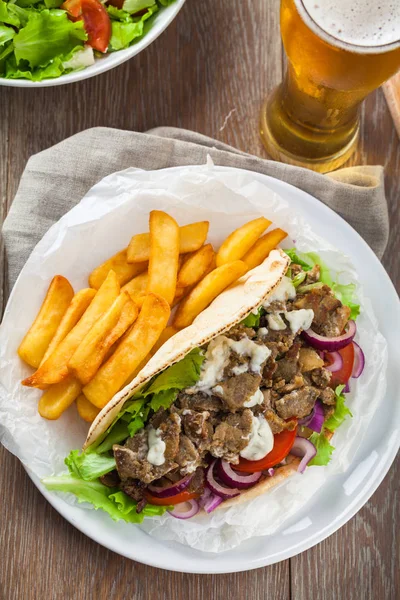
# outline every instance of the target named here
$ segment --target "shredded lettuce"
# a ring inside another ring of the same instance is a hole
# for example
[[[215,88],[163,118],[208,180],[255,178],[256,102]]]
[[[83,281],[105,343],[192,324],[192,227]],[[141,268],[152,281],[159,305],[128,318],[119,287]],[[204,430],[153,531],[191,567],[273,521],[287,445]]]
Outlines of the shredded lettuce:
[[[351,309],[350,319],[356,319],[360,312],[360,306],[357,301],[356,294],[356,285],[353,283],[345,284],[341,284],[333,280],[329,268],[316,252],[301,253],[295,248],[284,250],[291,259],[292,263],[300,265],[304,271],[310,271],[317,263],[320,267],[320,277],[319,282],[308,286],[303,286],[301,289],[302,292],[309,290],[321,283],[328,285],[332,290],[335,295],[342,303]]]
[[[252,328],[253,327],[258,327],[260,323],[260,319],[262,315],[265,311],[261,306],[258,310],[257,314],[254,314],[252,311],[241,323],[243,326]]]
[[[63,475],[55,477],[49,477],[41,480],[47,489],[62,492],[66,492],[74,494],[77,498],[79,503],[87,502],[93,505],[96,510],[101,509],[107,513],[115,521],[123,520],[130,523],[138,523],[142,522],[145,516],[149,516],[162,515],[170,507],[166,506],[162,506],[146,505],[140,513],[136,512],[137,504],[134,500],[116,488],[109,488],[98,481],[86,481],[73,475]]]
[[[317,454],[308,464],[309,466],[316,465],[321,466],[326,465],[330,462],[332,453],[335,448],[330,443],[325,434],[325,430],[333,432],[343,423],[347,416],[352,417],[352,413],[346,405],[346,399],[343,393],[344,385],[340,385],[335,388],[336,403],[335,410],[332,416],[325,422],[321,433],[313,433],[309,439],[315,446],[317,450]]]

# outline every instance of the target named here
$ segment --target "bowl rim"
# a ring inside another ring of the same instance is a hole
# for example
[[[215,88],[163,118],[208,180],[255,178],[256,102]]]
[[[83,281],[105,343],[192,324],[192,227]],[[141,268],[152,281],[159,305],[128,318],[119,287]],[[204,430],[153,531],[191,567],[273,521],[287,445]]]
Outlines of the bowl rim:
[[[65,74],[53,79],[46,79],[42,81],[33,81],[25,79],[7,79],[0,76],[0,86],[8,87],[27,88],[34,88],[53,87],[73,83],[87,79],[106,72],[122,64],[138,54],[147,47],[162,34],[175,18],[185,3],[185,0],[177,0],[172,4],[162,8],[157,15],[153,26],[143,38],[135,44],[126,49],[117,51],[96,60],[95,64],[80,70]]]

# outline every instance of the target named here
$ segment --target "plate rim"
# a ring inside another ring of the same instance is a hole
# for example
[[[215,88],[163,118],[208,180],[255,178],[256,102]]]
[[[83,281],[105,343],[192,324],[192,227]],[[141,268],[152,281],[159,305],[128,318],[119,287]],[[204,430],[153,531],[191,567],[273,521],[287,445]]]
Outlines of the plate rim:
[[[400,445],[400,437],[385,458],[384,466],[374,478],[357,497],[335,522],[320,530],[301,543],[301,549],[292,548],[280,551],[277,556],[271,559],[264,557],[253,559],[245,557],[246,565],[235,568],[217,567],[218,558],[226,555],[228,551],[216,554],[195,550],[196,553],[214,561],[217,568],[213,569],[198,567],[179,569],[170,564],[167,566],[162,558],[164,552],[160,552],[160,561],[156,553],[149,561],[138,555],[128,554],[115,546],[111,538],[105,540],[97,536],[95,531],[88,532],[84,525],[76,521],[72,515],[68,514],[68,508],[72,508],[61,497],[54,495],[41,484],[39,478],[23,465],[30,478],[39,491],[57,512],[71,524],[85,535],[102,546],[127,558],[154,567],[177,572],[200,574],[216,574],[241,572],[271,565],[293,557],[315,546],[337,531],[343,526],[365,505],[382,482],[394,461]],[[302,196],[313,204],[317,204],[322,211],[327,215],[339,220],[343,228],[357,238],[357,243],[361,244],[380,273],[385,278],[387,286],[386,293],[390,290],[391,300],[397,303],[397,309],[400,317],[400,301],[390,277],[374,252],[358,232],[337,213],[311,194],[287,182],[266,174],[236,167],[214,165],[214,169],[221,171],[233,171],[245,174],[267,184],[272,181],[283,188],[295,190],[295,194]],[[176,171],[201,168],[204,165],[183,165],[158,169],[162,171]],[[166,544],[171,543],[148,536],[156,544],[163,548],[167,548]],[[172,543],[182,549],[187,547],[176,543]],[[80,507],[72,507],[83,511],[88,512]],[[269,536],[261,536],[253,539],[261,539]],[[65,515],[64,507],[68,507]],[[17,279],[21,276],[23,268]]]

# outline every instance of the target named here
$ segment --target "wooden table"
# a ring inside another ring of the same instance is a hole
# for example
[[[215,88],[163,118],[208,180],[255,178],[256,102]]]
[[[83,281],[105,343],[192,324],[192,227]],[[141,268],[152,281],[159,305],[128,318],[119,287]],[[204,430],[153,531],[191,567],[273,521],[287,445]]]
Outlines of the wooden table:
[[[78,84],[53,88],[28,90],[7,88],[0,89],[0,184],[3,219],[12,201],[28,157],[76,132],[98,125],[142,131],[162,124],[196,130],[259,156],[265,156],[258,134],[258,118],[260,106],[266,92],[281,80],[283,59],[280,41],[278,0],[218,0],[188,1],[176,20],[162,36],[139,56],[111,72]],[[292,559],[264,569],[230,575],[200,576],[166,572],[129,561],[97,545],[64,521],[37,491],[16,459],[1,449],[0,491],[0,600],[87,600],[91,598],[113,600],[217,600],[221,599],[322,600],[393,600],[400,597],[398,532],[400,527],[399,493],[400,467],[393,467],[374,496],[350,522],[318,546]],[[383,262],[393,280],[400,286],[400,146],[382,92],[370,96],[363,107],[361,145],[351,164],[384,164],[391,225],[391,239]]]

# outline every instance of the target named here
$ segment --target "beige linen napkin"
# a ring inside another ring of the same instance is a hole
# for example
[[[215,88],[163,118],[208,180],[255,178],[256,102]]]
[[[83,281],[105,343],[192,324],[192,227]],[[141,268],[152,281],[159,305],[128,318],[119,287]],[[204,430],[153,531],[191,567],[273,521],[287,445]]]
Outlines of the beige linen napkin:
[[[263,173],[282,180],[310,193],[338,213],[354,227],[380,258],[385,250],[388,237],[388,218],[383,179],[383,168],[379,166],[357,167],[342,169],[328,175],[322,175],[305,169],[255,157],[197,133],[173,128],[159,128],[143,133],[104,128],[93,128],[77,134],[50,148],[31,157],[26,166],[15,198],[3,228],[3,233],[8,263],[8,281],[10,289],[34,247],[51,225],[80,201],[89,189],[102,178],[116,171],[131,167],[151,170],[181,165],[204,164],[209,153],[216,165],[231,166]]]

